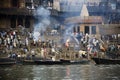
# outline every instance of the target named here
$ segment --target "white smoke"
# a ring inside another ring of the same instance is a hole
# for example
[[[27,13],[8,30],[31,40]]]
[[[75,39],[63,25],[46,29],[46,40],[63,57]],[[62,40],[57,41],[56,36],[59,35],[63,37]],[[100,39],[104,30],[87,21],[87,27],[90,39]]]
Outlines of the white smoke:
[[[39,16],[38,15],[43,17],[47,17],[50,16],[50,11],[41,6],[42,7],[37,8],[37,9],[34,14],[35,16]]]
[[[46,29],[50,24],[50,18],[49,20],[50,16],[50,11],[44,8],[44,7],[40,7],[35,11],[34,15],[35,17],[38,21],[38,23],[36,24],[34,24],[34,28],[33,35],[35,41],[38,41],[39,38],[43,40],[45,40],[42,38],[44,38],[42,34],[45,34],[43,33],[47,30]]]
[[[77,45],[79,45],[79,41],[78,40],[74,34],[73,29],[74,25],[70,25],[72,26],[68,26],[70,27],[66,29],[63,37],[64,38],[64,42],[67,42],[68,39],[70,43],[72,41],[76,42]]]
[[[63,37],[65,43],[69,38],[70,41],[71,35],[73,31],[72,31],[74,26],[66,26],[67,28],[66,27]]]

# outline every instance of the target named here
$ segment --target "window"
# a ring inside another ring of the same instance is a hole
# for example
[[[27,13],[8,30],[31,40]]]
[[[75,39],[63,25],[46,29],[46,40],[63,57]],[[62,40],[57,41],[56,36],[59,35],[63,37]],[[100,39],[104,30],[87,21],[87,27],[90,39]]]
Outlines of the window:
[[[33,8],[32,7],[32,4],[30,3],[26,3],[26,7],[29,9]]]
[[[88,33],[89,35],[89,26],[85,26],[85,34]]]
[[[77,26],[77,32],[80,33],[80,26]]]
[[[112,3],[111,6],[112,10],[115,10],[116,8],[116,4]]]
[[[23,19],[22,18],[18,18],[17,23],[19,24],[17,25],[22,25],[23,27]]]
[[[13,18],[11,18],[11,28],[15,28],[16,26],[16,20],[13,16]]]
[[[0,1],[0,7],[4,7],[5,1],[3,0],[4,1]]]
[[[73,32],[76,32],[76,27],[73,27]]]
[[[26,18],[25,23],[25,28],[30,28],[30,19],[28,18]]]
[[[11,3],[13,7],[18,7],[18,4],[19,0],[12,0]]]

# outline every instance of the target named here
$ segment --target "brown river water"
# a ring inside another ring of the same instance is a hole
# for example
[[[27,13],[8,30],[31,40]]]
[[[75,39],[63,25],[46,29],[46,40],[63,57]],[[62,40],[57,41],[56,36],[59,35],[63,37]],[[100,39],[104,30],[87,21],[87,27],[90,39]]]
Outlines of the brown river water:
[[[91,63],[89,64],[81,65],[83,64],[75,65],[17,65],[6,67],[0,67],[0,80],[120,80],[120,65],[96,65]]]

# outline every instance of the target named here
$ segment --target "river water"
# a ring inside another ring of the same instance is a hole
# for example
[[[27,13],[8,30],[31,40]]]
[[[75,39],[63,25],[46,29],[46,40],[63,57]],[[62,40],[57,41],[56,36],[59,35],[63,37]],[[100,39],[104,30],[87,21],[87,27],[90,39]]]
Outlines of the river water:
[[[87,64],[83,65],[79,64],[80,65],[17,65],[6,67],[0,67],[0,80],[120,80],[120,65],[95,65],[91,63],[92,64]]]

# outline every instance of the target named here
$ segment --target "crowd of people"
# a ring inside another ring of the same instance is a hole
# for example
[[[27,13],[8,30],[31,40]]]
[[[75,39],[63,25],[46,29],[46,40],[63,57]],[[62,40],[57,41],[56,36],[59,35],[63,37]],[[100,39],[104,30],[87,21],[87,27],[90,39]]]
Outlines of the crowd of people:
[[[55,56],[55,54],[59,54],[60,53],[62,49],[58,49],[57,45],[58,44],[53,41],[55,40],[50,40],[42,41],[39,37],[38,40],[35,40],[32,32],[31,31],[23,30],[20,32],[19,30],[15,30],[11,29],[6,31],[4,30],[0,31],[0,48],[2,52],[0,54],[4,54],[5,53],[10,54],[7,56],[12,57],[35,57],[36,55],[40,55],[40,57],[45,58],[49,55]],[[86,56],[87,56],[89,54],[91,56],[98,56],[96,55],[100,52],[109,52],[109,53],[113,51],[114,53],[115,49],[117,51],[119,51],[119,48],[115,45],[111,44],[113,45],[108,45],[108,47],[107,49],[104,45],[103,47],[104,43],[104,42],[101,41],[103,40],[98,39],[94,36],[92,36],[88,34],[83,34],[77,35],[79,34],[74,34],[75,38],[76,36],[77,42],[78,40],[80,44],[80,51],[77,52],[80,53],[80,57],[82,52],[83,54],[81,55]],[[66,41],[65,45],[67,50],[69,50],[70,44],[71,44],[70,41]],[[63,48],[65,47],[60,47]],[[81,51],[82,50],[84,51]],[[87,52],[87,55],[86,54]]]
[[[79,40],[77,35],[76,37],[76,34],[78,35],[78,32],[77,34],[76,32],[75,36],[79,41],[80,42],[79,55],[81,58],[81,55],[85,54],[86,56],[86,53],[90,55],[88,56],[95,57],[99,57],[100,56],[105,57],[107,53],[111,54],[109,53],[116,54],[117,52],[117,57],[120,51],[120,49],[117,44],[113,43],[115,44],[111,43],[110,44],[109,38],[105,37],[103,40],[103,36],[102,38],[97,38],[97,37],[92,35],[86,34],[79,35]],[[66,45],[67,49],[69,45],[70,47],[70,43],[67,39],[66,41]],[[113,40],[114,39],[117,39],[115,35],[112,35]],[[104,41],[105,40],[108,40],[109,43],[106,44]]]
[[[93,36],[94,37],[91,37],[87,35],[89,39],[89,40],[84,37],[83,36],[84,39],[82,41],[83,46],[85,47],[86,45],[87,51],[90,55],[90,56],[94,57],[98,56],[97,57],[103,56],[101,57],[106,57],[107,54],[111,55],[112,53],[113,55],[111,57],[114,55],[118,55],[116,56],[117,58],[120,54],[119,51],[120,53],[120,49],[118,45],[119,44],[114,43],[116,42],[112,43],[114,42],[110,43],[111,42],[107,39],[108,40],[107,45],[100,37],[99,39]],[[115,38],[116,40],[116,37],[112,37]]]
[[[17,56],[21,57],[19,56],[24,57],[29,57],[37,55],[37,53],[40,53],[40,56],[45,57],[46,57],[47,53],[48,55],[48,49],[50,54],[50,51],[54,53],[55,52],[54,48],[55,50],[55,45],[56,45],[54,41],[54,40],[41,41],[41,39],[40,39],[37,41],[34,39],[33,34],[32,32],[23,32],[25,31],[19,32],[18,30],[14,30],[10,29],[12,30],[6,30],[6,31],[4,30],[0,31],[0,47],[1,51],[0,55],[7,54],[8,54],[9,57],[17,57]],[[38,49],[40,50],[35,50]]]

